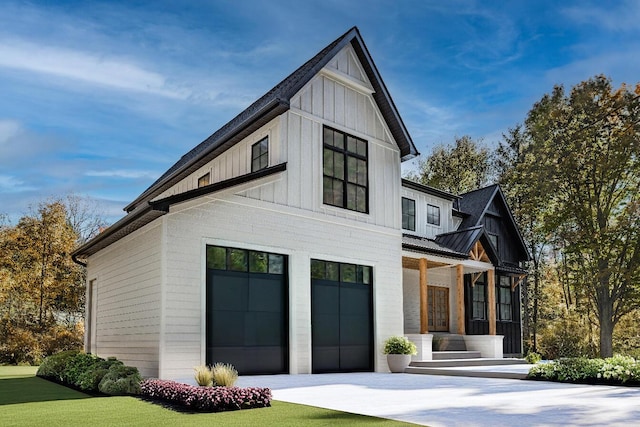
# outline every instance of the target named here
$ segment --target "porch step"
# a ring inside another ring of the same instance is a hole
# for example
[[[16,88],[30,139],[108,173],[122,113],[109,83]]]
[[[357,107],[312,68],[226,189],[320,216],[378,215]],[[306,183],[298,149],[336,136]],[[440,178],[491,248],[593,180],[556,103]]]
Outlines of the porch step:
[[[516,365],[505,365],[493,367],[480,366],[474,367],[424,367],[415,367],[411,366],[405,369],[405,373],[414,374],[452,376],[475,377],[490,378],[513,379],[526,379],[528,370],[533,365],[523,366],[521,363]]]
[[[527,363],[524,359],[510,358],[474,358],[472,359],[451,359],[445,360],[441,359],[439,360],[415,361],[410,363],[410,367],[425,368],[457,367],[484,366],[516,365],[527,364]]]
[[[433,333],[433,351],[467,351],[463,335],[454,334],[446,333]]]
[[[477,351],[433,351],[432,356],[433,360],[439,360],[462,359],[474,359],[481,358],[481,352]]]

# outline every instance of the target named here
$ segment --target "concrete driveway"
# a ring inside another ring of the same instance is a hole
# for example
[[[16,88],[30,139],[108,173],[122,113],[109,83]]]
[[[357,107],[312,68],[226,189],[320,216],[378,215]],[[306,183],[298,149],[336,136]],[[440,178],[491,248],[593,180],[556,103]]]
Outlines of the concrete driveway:
[[[351,373],[347,374],[252,376],[240,378],[237,385],[270,387],[276,400],[302,404],[404,421],[436,427],[443,426],[640,426],[640,388],[578,385],[507,379],[456,377],[427,375],[368,373]]]

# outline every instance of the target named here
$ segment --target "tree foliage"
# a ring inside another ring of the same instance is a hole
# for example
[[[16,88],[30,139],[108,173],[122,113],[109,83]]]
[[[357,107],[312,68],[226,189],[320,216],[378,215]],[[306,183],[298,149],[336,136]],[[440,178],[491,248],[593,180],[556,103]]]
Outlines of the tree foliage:
[[[618,89],[614,89],[610,80],[603,76],[598,76],[577,85],[567,94],[562,86],[558,86],[533,106],[519,134],[518,151],[520,158],[513,170],[516,193],[523,190],[523,207],[536,216],[540,228],[531,234],[541,236],[542,241],[550,239],[559,252],[559,258],[564,270],[563,279],[569,284],[575,298],[583,298],[581,306],[587,311],[592,310],[597,320],[600,334],[600,353],[602,357],[611,356],[613,329],[620,319],[638,307],[640,275],[640,116],[639,86],[633,94],[624,84]],[[526,190],[526,182],[535,189]]]
[[[91,224],[102,223],[101,218],[83,206],[82,199],[70,197],[66,199],[42,203],[34,210],[21,218],[15,226],[5,224],[0,226],[0,363],[34,363],[46,355],[59,350],[77,347],[82,343],[82,317],[84,312],[85,270],[71,260],[71,254],[78,244],[90,236]]]
[[[460,194],[488,185],[492,179],[491,151],[480,143],[467,136],[457,137],[452,145],[440,145],[434,148],[427,158],[419,162],[418,171],[409,175],[408,178],[417,182],[456,194]]]

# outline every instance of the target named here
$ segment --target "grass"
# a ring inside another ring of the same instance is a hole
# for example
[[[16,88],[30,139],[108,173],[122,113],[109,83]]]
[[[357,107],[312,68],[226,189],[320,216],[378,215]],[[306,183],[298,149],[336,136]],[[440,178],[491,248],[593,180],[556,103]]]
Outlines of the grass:
[[[331,425],[335,424],[400,426],[409,424],[394,421],[313,407],[276,401],[271,402],[273,407],[220,413],[185,413],[173,411],[156,404],[133,397],[93,397],[34,376],[37,368],[27,367],[0,366],[0,423],[3,427],[14,426],[84,426],[88,425],[103,426],[135,425],[140,426],[202,426],[207,425],[242,426],[253,425],[268,426]]]

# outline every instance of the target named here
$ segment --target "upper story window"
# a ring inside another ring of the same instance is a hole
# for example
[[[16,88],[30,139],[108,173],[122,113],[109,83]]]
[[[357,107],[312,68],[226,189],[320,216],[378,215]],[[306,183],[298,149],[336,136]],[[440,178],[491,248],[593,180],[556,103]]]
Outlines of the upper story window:
[[[504,321],[512,321],[513,319],[512,294],[510,280],[509,276],[499,276],[499,281],[497,289],[498,293],[497,303],[498,307],[497,308],[498,316],[499,320]]]
[[[205,175],[201,176],[198,180],[198,188],[205,186],[210,184],[210,173],[206,173]]]
[[[488,238],[491,242],[495,248],[498,253],[499,251],[498,243],[499,243],[498,239],[498,235],[490,233],[487,233]]]
[[[428,204],[427,207],[427,223],[431,225],[440,226],[440,208],[437,206],[432,205]]]
[[[323,203],[364,213],[368,213],[368,182],[367,141],[324,126],[323,133]]]
[[[410,199],[402,197],[402,228],[406,230],[414,231],[416,230],[415,223],[415,200]]]
[[[252,147],[252,162],[251,171],[254,172],[268,167],[269,161],[269,154],[268,152],[269,148],[268,137],[266,137],[256,143]]]

